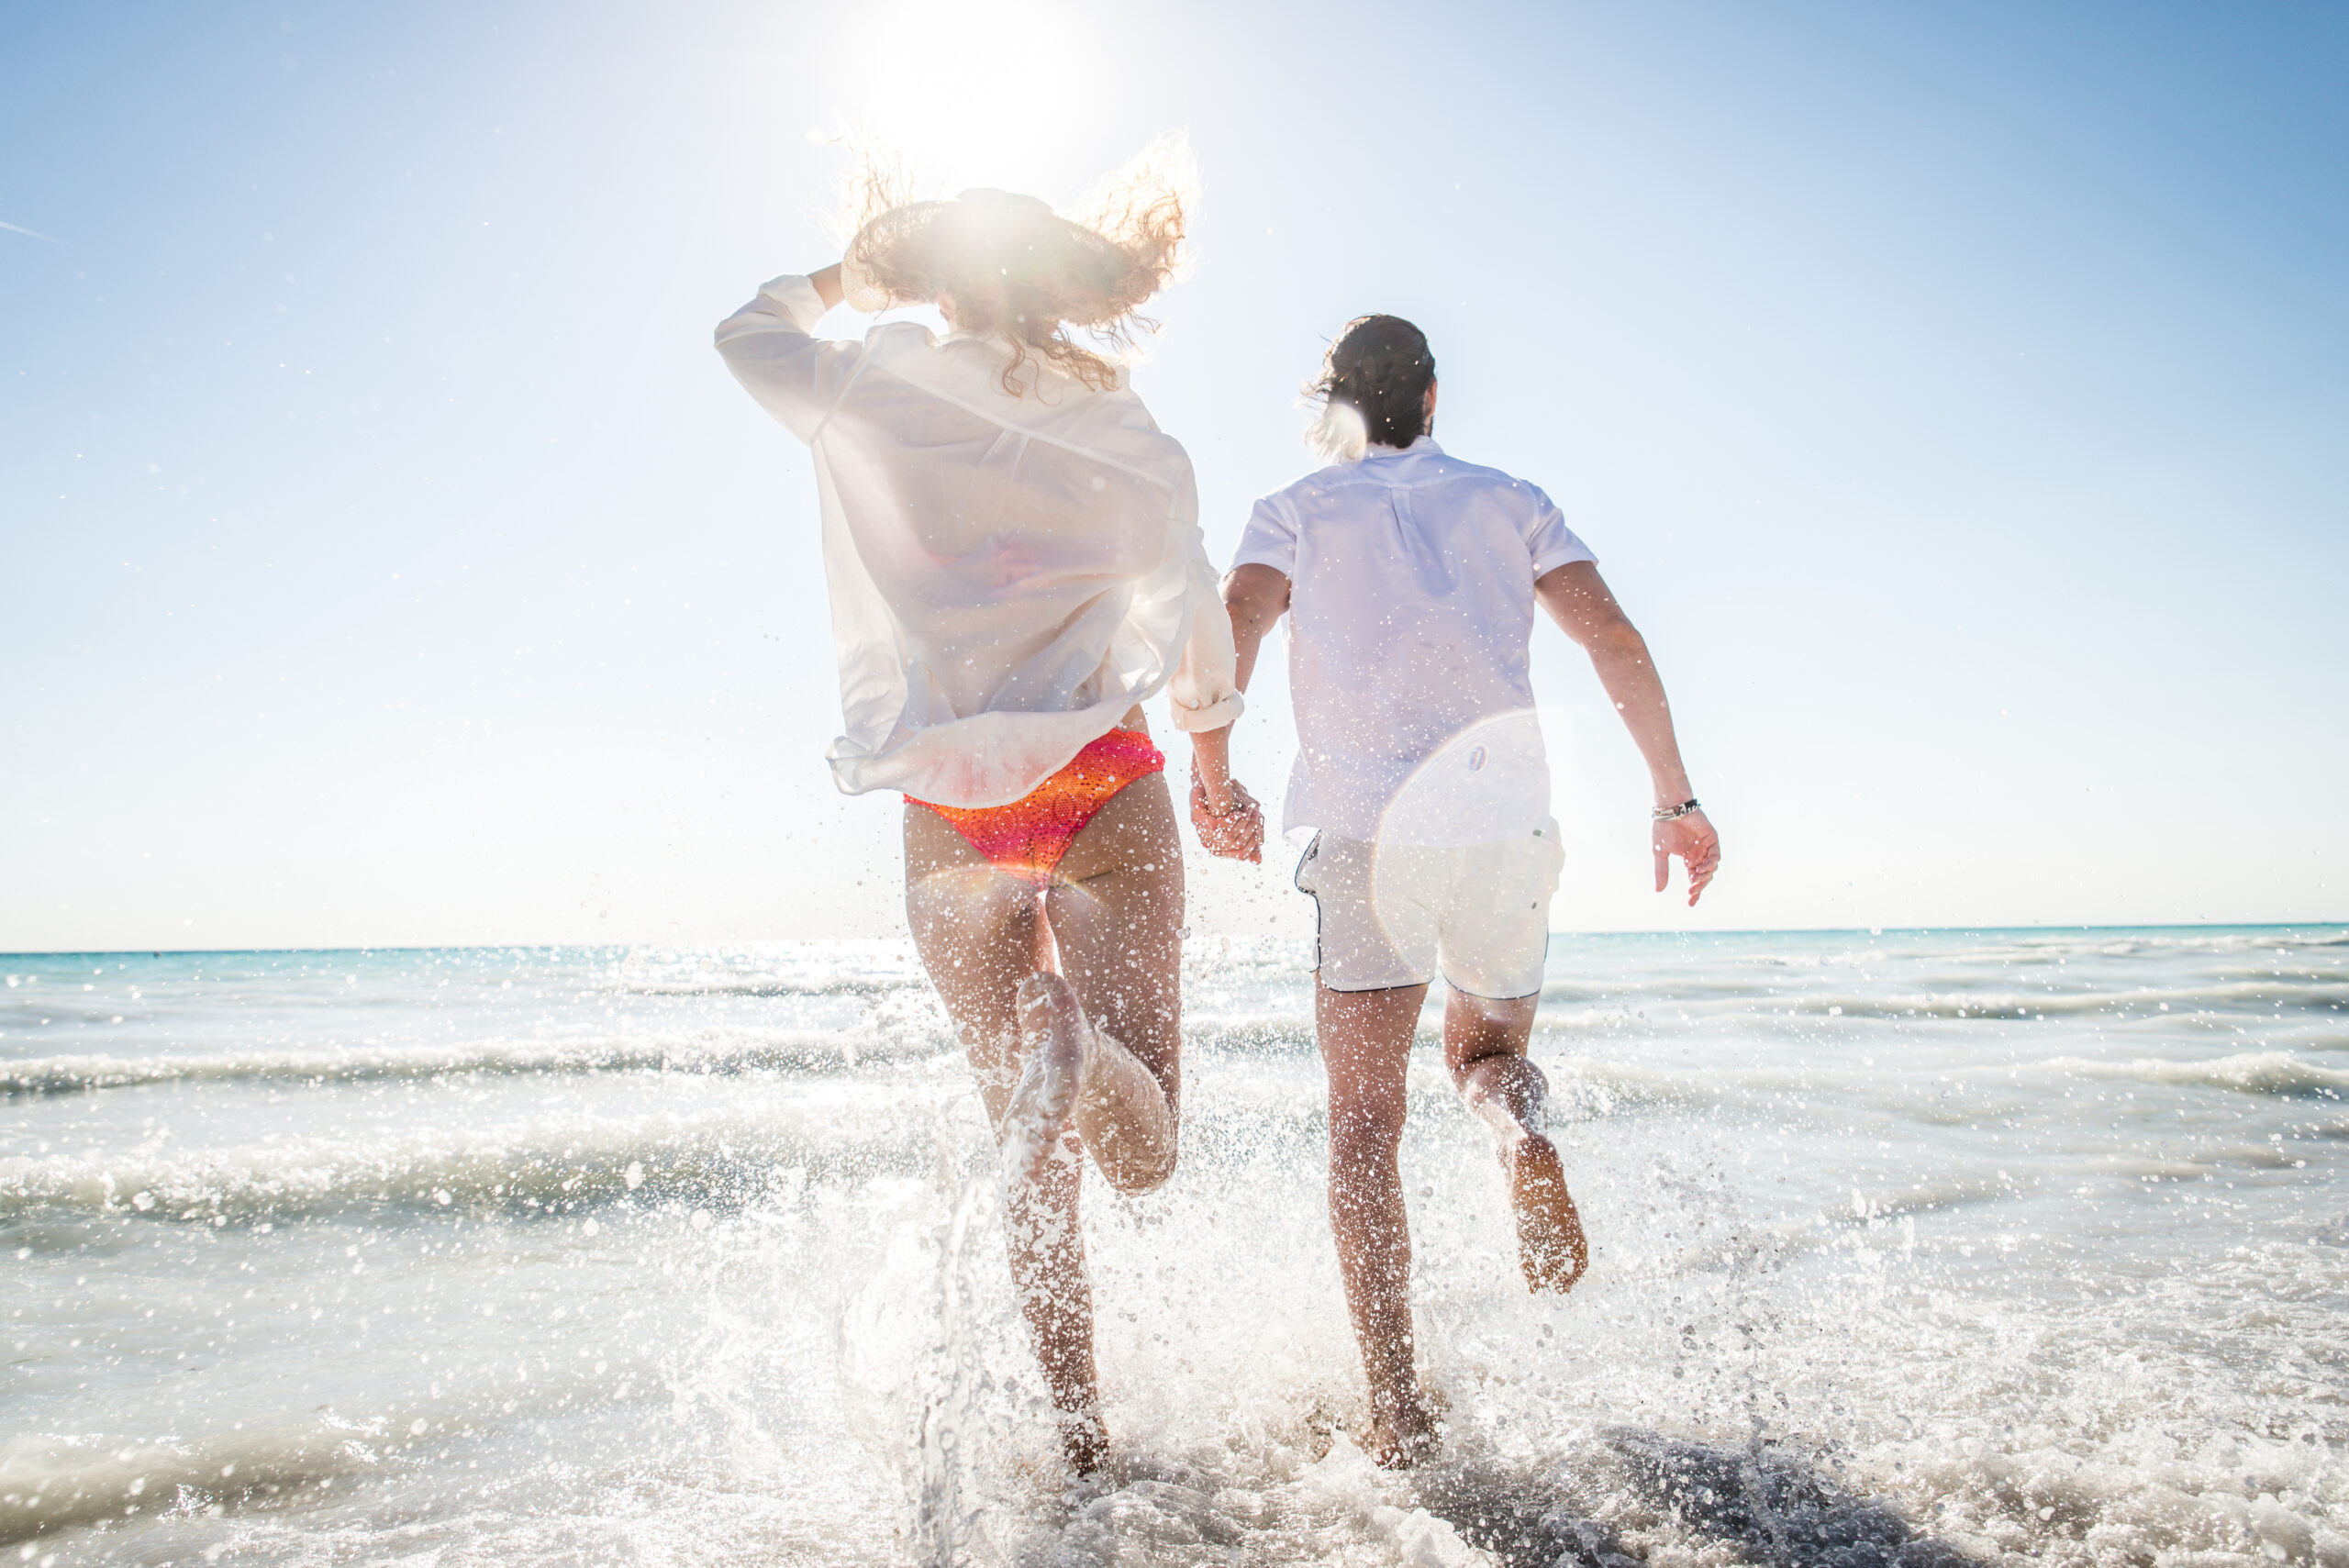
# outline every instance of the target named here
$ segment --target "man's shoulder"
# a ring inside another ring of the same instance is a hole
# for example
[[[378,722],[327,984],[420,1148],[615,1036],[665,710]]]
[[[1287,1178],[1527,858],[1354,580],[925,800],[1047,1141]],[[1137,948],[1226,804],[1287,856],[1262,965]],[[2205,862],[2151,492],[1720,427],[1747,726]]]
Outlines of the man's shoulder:
[[[1483,492],[1522,495],[1531,500],[1542,498],[1543,494],[1535,484],[1498,468],[1467,462],[1448,452],[1430,455],[1415,466],[1406,481],[1414,487],[1453,485]]]
[[[1257,505],[1284,508],[1293,508],[1364,482],[1359,473],[1359,464],[1337,463],[1308,473],[1288,484],[1260,497]]]
[[[1441,450],[1408,454],[1402,462],[1341,462],[1315,470],[1261,497],[1258,506],[1294,514],[1322,505],[1341,505],[1365,490],[1456,488],[1480,498],[1518,501],[1539,509],[1551,504],[1545,493],[1530,482],[1497,468],[1470,462]]]

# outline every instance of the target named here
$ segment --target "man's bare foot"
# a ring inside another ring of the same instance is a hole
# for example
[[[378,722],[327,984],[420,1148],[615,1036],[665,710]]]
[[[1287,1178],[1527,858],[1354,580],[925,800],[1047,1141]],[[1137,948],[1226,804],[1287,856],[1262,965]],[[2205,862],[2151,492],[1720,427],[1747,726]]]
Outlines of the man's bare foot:
[[[1016,996],[1024,1050],[1021,1071],[1006,1112],[1002,1139],[1008,1170],[1013,1182],[1031,1184],[1039,1180],[1059,1144],[1079,1091],[1089,1028],[1073,990],[1060,975],[1039,972],[1021,982]]]
[[[1441,1428],[1432,1412],[1422,1403],[1415,1399],[1392,1415],[1375,1415],[1364,1447],[1375,1464],[1389,1470],[1412,1468],[1434,1455],[1441,1446]]]
[[[1544,1136],[1530,1134],[1519,1140],[1507,1158],[1522,1271],[1531,1290],[1565,1293],[1578,1281],[1589,1263],[1587,1241],[1566,1184],[1557,1150]]]
[[[1081,1477],[1097,1473],[1106,1466],[1109,1456],[1109,1447],[1104,1426],[1097,1411],[1088,1411],[1081,1415],[1062,1414],[1057,1418],[1063,1457],[1074,1474]]]

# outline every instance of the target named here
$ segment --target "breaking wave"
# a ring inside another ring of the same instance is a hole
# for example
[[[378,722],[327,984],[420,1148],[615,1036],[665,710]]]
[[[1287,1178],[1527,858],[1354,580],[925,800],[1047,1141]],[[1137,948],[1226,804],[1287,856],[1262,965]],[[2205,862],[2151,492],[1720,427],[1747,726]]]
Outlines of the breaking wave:
[[[2201,1061],[2134,1060],[2121,1062],[2073,1057],[2054,1058],[2042,1065],[2084,1077],[2128,1080],[2171,1085],[2206,1086],[2263,1095],[2339,1099],[2349,1094],[2349,1071],[2321,1066],[2279,1051],[2250,1052]]]
[[[952,1092],[864,1091],[835,1084],[791,1100],[690,1117],[585,1118],[481,1130],[417,1129],[371,1141],[352,1139],[289,1140],[184,1155],[20,1156],[0,1159],[0,1222],[58,1211],[217,1225],[243,1224],[356,1207],[531,1214],[567,1213],[618,1200],[740,1208],[782,1183],[792,1187],[828,1175],[899,1174],[920,1170],[934,1154],[938,1115]],[[975,1106],[969,1107],[971,1141],[980,1139]]]
[[[931,1055],[954,1046],[941,1027],[780,1030],[705,1030],[669,1036],[573,1040],[484,1040],[449,1046],[362,1045],[118,1056],[108,1054],[55,1055],[0,1062],[0,1095],[68,1094],[174,1082],[259,1080],[292,1084],[429,1079],[457,1075],[660,1072],[707,1073],[837,1072],[869,1059],[898,1060]]]

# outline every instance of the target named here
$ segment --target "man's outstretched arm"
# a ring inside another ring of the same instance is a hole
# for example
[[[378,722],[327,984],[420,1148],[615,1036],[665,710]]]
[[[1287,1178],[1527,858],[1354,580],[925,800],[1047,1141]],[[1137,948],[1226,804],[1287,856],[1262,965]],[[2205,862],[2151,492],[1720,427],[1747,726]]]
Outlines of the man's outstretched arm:
[[[1584,649],[1649,767],[1657,809],[1671,809],[1694,795],[1679,751],[1666,696],[1643,638],[1625,615],[1593,562],[1586,561],[1557,567],[1536,581],[1538,601],[1570,639]],[[1657,891],[1667,885],[1669,859],[1677,854],[1687,864],[1690,904],[1694,906],[1719,866],[1719,837],[1701,810],[1652,826]]]

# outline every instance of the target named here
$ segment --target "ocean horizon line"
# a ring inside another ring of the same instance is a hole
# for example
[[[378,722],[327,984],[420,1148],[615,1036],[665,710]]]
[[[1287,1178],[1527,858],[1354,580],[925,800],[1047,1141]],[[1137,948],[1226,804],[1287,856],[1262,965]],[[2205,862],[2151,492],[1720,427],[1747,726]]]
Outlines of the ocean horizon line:
[[[651,940],[578,942],[480,941],[440,943],[343,944],[316,947],[274,945],[158,949],[146,947],[0,950],[0,961],[314,954],[317,955],[466,952],[618,952],[733,949],[910,940],[900,936],[730,939],[704,941]],[[1679,940],[1730,938],[1848,937],[1868,939],[1899,936],[1992,936],[2065,933],[2199,933],[2349,929],[2349,918],[2338,919],[2220,922],[1973,924],[1865,927],[1842,926],[1687,930],[1644,929],[1553,929],[1552,937]]]

